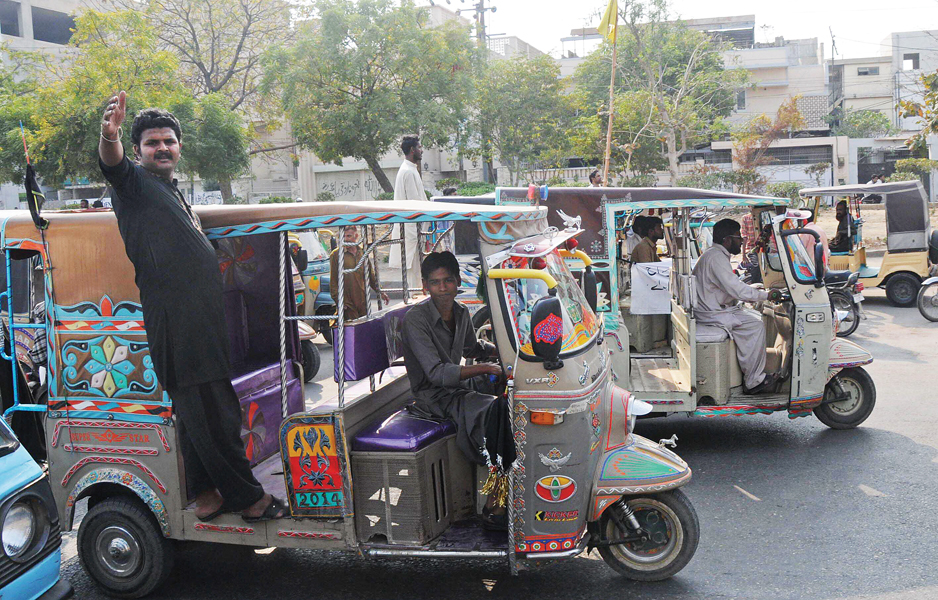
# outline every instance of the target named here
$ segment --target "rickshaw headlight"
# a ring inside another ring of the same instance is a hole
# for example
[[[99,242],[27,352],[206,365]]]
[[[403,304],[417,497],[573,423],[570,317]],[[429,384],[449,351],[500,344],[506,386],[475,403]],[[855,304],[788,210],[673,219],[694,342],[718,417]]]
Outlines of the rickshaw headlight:
[[[37,532],[37,522],[35,514],[29,504],[17,503],[12,506],[3,519],[2,530],[2,544],[4,553],[9,557],[14,559],[28,551]]]

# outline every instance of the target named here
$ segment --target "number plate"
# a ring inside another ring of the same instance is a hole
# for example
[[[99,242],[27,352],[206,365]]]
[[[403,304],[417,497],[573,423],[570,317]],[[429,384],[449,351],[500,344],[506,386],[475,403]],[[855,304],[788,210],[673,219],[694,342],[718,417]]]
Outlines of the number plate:
[[[859,303],[864,301],[864,296],[861,294],[854,294],[853,296],[853,300],[855,303]]]

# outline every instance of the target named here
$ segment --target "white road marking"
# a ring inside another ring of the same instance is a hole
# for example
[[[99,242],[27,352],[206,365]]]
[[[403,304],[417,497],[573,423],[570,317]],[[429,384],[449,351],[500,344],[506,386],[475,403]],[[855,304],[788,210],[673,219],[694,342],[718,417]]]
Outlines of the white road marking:
[[[857,487],[867,495],[871,497],[887,497],[887,494],[886,494],[868,486],[861,484]]]
[[[754,501],[761,501],[761,499],[736,485],[732,486],[741,493],[750,499]]]

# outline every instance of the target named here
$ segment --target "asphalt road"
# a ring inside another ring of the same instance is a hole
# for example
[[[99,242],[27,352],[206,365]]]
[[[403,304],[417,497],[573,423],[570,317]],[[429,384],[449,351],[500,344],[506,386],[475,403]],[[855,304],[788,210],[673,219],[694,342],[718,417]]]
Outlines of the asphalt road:
[[[511,578],[506,565],[499,561],[368,560],[345,554],[282,549],[260,554],[251,549],[201,544],[182,544],[170,582],[153,599],[346,598],[536,598],[540,600],[577,598],[682,599],[938,599],[938,525],[934,516],[938,513],[938,402],[934,401],[938,383],[938,326],[926,322],[915,309],[891,308],[880,290],[866,291],[868,316],[852,339],[869,349],[877,360],[867,367],[877,386],[877,406],[867,423],[852,431],[831,431],[813,417],[791,420],[784,414],[709,419],[677,417],[640,422],[636,432],[655,440],[678,433],[678,453],[692,465],[695,479],[684,489],[695,506],[701,523],[700,545],[693,561],[672,580],[656,584],[639,584],[620,578],[596,554],[545,565]],[[67,535],[63,569],[81,599],[104,598],[78,565],[73,532]],[[323,353],[323,374],[331,373],[330,354]]]

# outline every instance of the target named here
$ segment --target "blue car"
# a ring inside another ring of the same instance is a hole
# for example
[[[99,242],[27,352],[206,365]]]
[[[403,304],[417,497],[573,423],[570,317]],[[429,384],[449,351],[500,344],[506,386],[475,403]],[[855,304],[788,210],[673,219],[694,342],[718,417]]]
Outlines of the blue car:
[[[61,560],[61,539],[59,519],[47,475],[19,442],[2,418],[0,418],[0,541],[0,600],[57,600],[71,597],[73,593],[71,585],[59,576]]]

